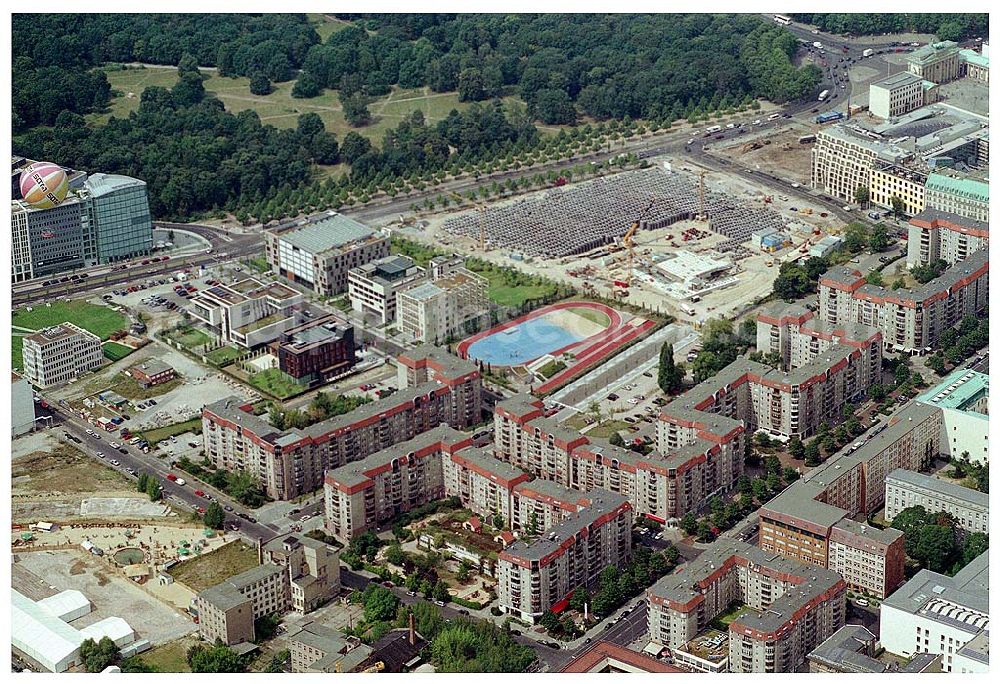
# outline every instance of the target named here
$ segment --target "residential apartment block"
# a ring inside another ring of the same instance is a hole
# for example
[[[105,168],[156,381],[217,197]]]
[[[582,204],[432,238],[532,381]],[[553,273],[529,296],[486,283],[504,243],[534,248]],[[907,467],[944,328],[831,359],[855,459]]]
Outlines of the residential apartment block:
[[[274,282],[266,283],[253,278],[245,278],[229,285],[220,284],[203,289],[191,298],[187,311],[192,317],[208,325],[224,342],[235,344],[245,349],[254,349],[271,342],[279,337],[284,331],[297,326],[306,320],[298,310],[304,301],[303,295],[290,287]]]
[[[498,514],[503,520],[506,527],[512,520],[511,502],[513,493],[517,487],[531,480],[531,476],[504,462],[493,457],[490,450],[477,448],[466,448],[441,458],[446,496],[457,496],[461,499],[463,507],[489,519]]]
[[[929,209],[933,209],[985,223],[989,221],[989,185],[986,180],[954,172],[941,171],[928,174],[925,192],[925,206]]]
[[[940,445],[942,455],[962,459],[966,453],[972,462],[985,463],[989,460],[988,444],[989,440],[988,414],[989,376],[966,368],[959,368],[950,373],[941,383],[918,396],[916,402],[939,408],[943,415]]]
[[[436,382],[449,387],[448,410],[453,419],[448,424],[463,428],[478,424],[482,419],[482,383],[479,369],[473,362],[461,359],[448,353],[444,348],[428,345],[422,345],[411,350],[402,352],[397,358],[397,380],[400,388],[410,388],[429,382]]]
[[[446,492],[442,458],[471,445],[471,437],[446,426],[439,426],[411,439],[371,454],[361,460],[327,471],[324,479],[325,525],[328,533],[345,542],[365,531],[377,528],[379,524],[425,504],[442,499],[451,494]]]
[[[250,405],[232,397],[204,406],[202,413],[205,455],[219,467],[229,470],[248,470],[258,475],[263,490],[274,499],[287,500],[322,487],[324,471],[358,460],[443,424],[463,429],[479,421],[478,413],[480,382],[478,371],[473,364],[456,359],[449,367],[456,374],[447,378],[447,368],[434,372],[436,378],[446,378],[451,385],[433,379],[414,386],[407,386],[389,397],[359,407],[352,412],[325,420],[303,429],[277,430],[265,418],[253,415]],[[425,367],[418,372],[426,373],[427,361],[410,352],[406,362]],[[456,396],[451,387],[459,387],[463,391]]]
[[[704,505],[712,495],[731,489],[742,472],[742,428],[738,425],[730,426],[729,431],[703,439],[698,437],[691,443],[677,444],[668,452],[653,453],[646,456],[605,443],[592,443],[585,437],[544,416],[541,401],[521,394],[499,403],[494,413],[494,444],[497,457],[544,480],[583,492],[597,487],[623,495],[631,501],[635,513],[660,521],[677,518]]]
[[[988,494],[919,473],[901,469],[897,469],[890,473],[886,480],[885,510],[884,517],[889,524],[901,511],[914,506],[920,506],[932,513],[944,512],[951,515],[958,529],[966,533],[978,532],[989,535],[989,498]]]
[[[392,323],[396,320],[396,293],[422,283],[429,279],[430,275],[410,258],[402,255],[392,255],[359,266],[350,270],[348,274],[348,291],[352,309],[360,313],[372,315],[379,324],[384,325]]]
[[[309,386],[320,385],[346,374],[355,366],[356,358],[354,327],[329,315],[311,320],[282,332],[270,345],[272,354],[278,359],[278,366],[281,371]]]
[[[101,367],[105,362],[101,340],[95,335],[69,322],[65,322],[56,326],[49,327],[24,337],[22,342],[23,370],[24,377],[32,384],[42,389],[58,386],[77,378],[83,374]]]
[[[883,602],[880,608],[880,638],[882,646],[890,653],[906,658],[924,654],[940,654],[942,672],[971,673],[989,672],[988,638],[989,631],[989,555],[986,551],[952,577],[922,569],[902,587]]]
[[[489,304],[487,279],[462,267],[458,267],[439,277],[411,288],[397,292],[397,322],[399,330],[413,341],[439,344],[456,337],[464,337],[479,330],[484,323],[488,322]]]
[[[338,294],[348,289],[348,274],[350,270],[389,255],[389,237],[341,214],[329,212],[326,216],[313,220],[264,232],[267,259],[275,272],[288,280],[308,286],[318,294],[326,296]]]
[[[511,492],[510,515],[507,519],[512,530],[529,531],[534,527],[536,533],[550,528],[578,512],[590,502],[587,492],[566,487],[551,481],[537,479],[515,485]]]
[[[932,209],[926,209],[911,218],[908,227],[907,252],[906,267],[926,265],[938,259],[942,259],[950,264],[963,261],[979,250],[988,250],[989,230],[987,223]]]
[[[854,590],[878,597],[885,597],[902,582],[905,559],[901,535],[853,522],[854,517],[867,517],[885,503],[885,481],[890,472],[899,468],[916,471],[930,463],[937,454],[941,417],[940,410],[913,404],[891,417],[884,426],[874,429],[869,437],[833,456],[759,509],[759,545],[764,551],[842,572]]]
[[[608,567],[619,567],[627,563],[631,556],[632,506],[623,496],[600,490],[588,492],[591,504],[544,532],[540,538],[532,542],[517,541],[501,552],[497,567],[499,608],[503,611],[525,621],[533,623],[576,588],[582,586],[593,587],[601,571]]]
[[[752,608],[728,626],[729,654],[724,669],[733,672],[754,673],[795,672],[804,664],[809,653],[845,624],[847,584],[833,572],[787,559],[735,540],[721,539],[711,545],[681,572],[665,576],[647,590],[649,637],[654,644],[670,648],[676,662],[683,663],[690,650],[689,643],[719,615],[727,611],[735,601]]]
[[[871,83],[869,90],[869,111],[879,118],[886,119],[899,116],[924,106],[924,79],[912,73],[906,72],[900,72]]]
[[[936,279],[912,289],[893,290],[880,286],[868,284],[860,272],[847,266],[834,267],[819,279],[819,319],[834,326],[856,323],[874,327],[881,331],[886,349],[917,355],[927,353],[936,346],[943,331],[955,327],[966,315],[977,316],[988,305],[988,251],[982,250],[970,254],[969,258],[952,266]]]

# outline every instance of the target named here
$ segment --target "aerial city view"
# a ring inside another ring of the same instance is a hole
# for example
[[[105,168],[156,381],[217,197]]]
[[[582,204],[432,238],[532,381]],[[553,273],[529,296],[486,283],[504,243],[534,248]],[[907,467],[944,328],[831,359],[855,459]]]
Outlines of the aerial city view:
[[[989,14],[114,14],[11,14],[11,643],[12,673],[986,673],[989,661],[989,297]]]

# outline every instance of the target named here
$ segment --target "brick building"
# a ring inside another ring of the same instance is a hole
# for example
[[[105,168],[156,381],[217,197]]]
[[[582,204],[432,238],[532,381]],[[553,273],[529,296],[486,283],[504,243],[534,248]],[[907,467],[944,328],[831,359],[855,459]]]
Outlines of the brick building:
[[[354,332],[353,326],[344,323],[332,316],[325,316],[291,328],[281,333],[278,339],[271,343],[272,354],[277,357],[279,369],[291,376],[312,385],[322,384],[348,372],[356,363]]]

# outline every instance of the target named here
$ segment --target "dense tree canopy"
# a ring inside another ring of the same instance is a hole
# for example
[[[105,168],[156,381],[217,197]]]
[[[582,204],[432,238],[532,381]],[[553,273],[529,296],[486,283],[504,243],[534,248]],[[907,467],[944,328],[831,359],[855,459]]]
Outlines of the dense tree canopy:
[[[578,109],[595,118],[683,116],[697,107],[703,110],[759,96],[781,102],[810,93],[820,80],[815,67],[795,68],[791,60],[798,46],[792,34],[753,15],[637,15],[375,14],[371,15],[340,15],[358,24],[332,34],[324,44],[311,46],[303,63],[302,79],[323,88],[340,88],[345,76],[355,76],[367,95],[379,95],[394,83],[405,88],[428,86],[436,92],[457,91],[463,101],[482,101],[507,92],[520,94],[534,116],[546,123],[573,123]]]
[[[791,14],[796,21],[815,25],[825,31],[842,34],[863,35],[876,35],[886,33],[915,32],[936,34],[941,40],[959,40],[963,38],[988,35],[988,14],[900,13],[827,13],[825,14]]]

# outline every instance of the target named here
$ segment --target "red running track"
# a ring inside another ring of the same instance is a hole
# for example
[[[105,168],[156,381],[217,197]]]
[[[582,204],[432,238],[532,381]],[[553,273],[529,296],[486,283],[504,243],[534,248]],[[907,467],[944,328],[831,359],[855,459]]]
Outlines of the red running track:
[[[479,333],[459,343],[456,349],[458,356],[464,359],[468,358],[467,349],[477,341],[501,332],[551,311],[574,308],[588,308],[605,313],[609,318],[610,324],[604,331],[562,348],[547,353],[556,356],[571,348],[579,347],[578,357],[589,350],[596,343],[600,342],[621,329],[622,321],[621,314],[616,310],[602,303],[583,301],[569,301],[554,304],[543,307],[527,314]]]

